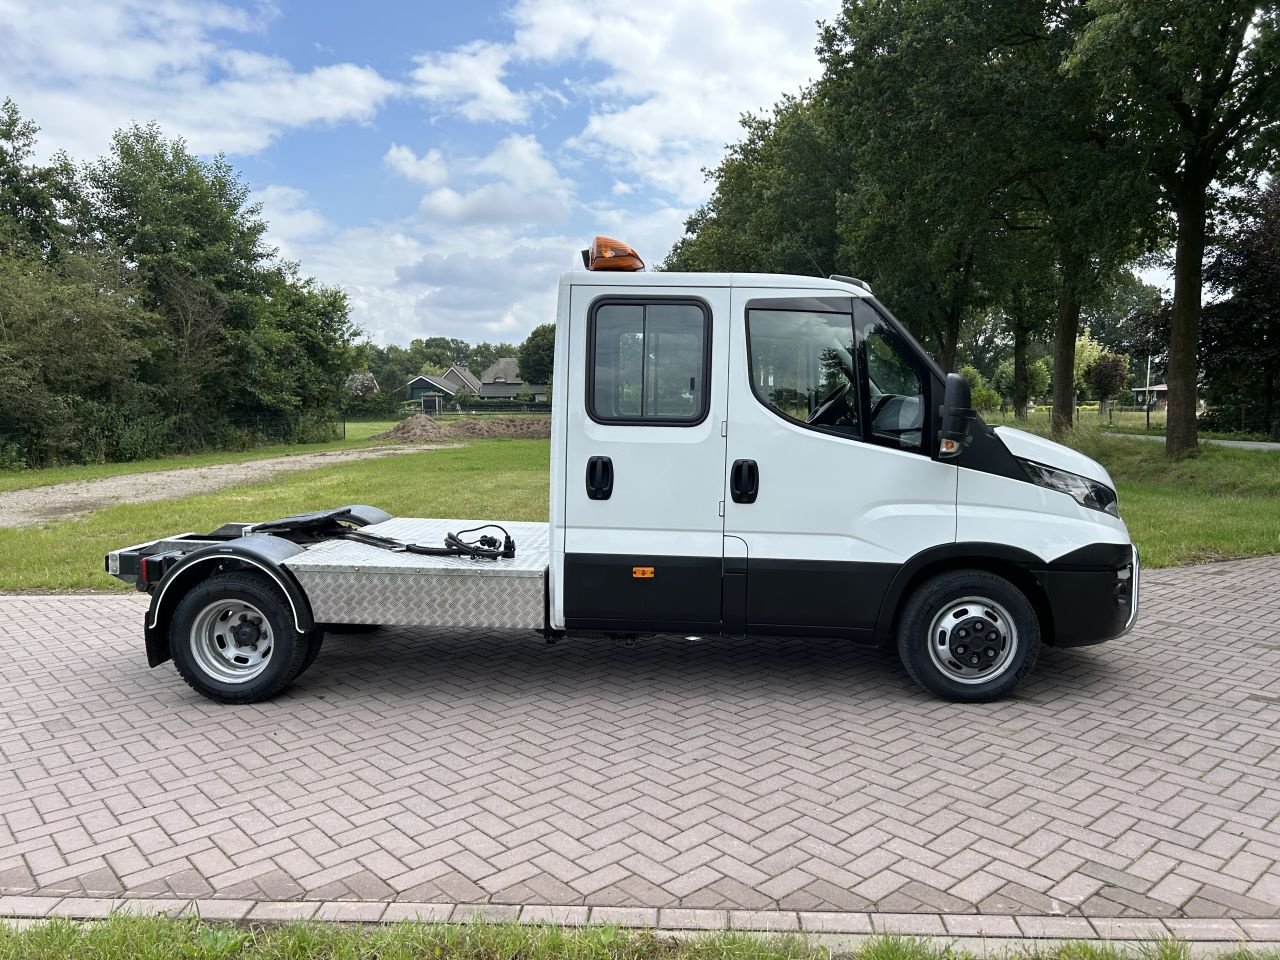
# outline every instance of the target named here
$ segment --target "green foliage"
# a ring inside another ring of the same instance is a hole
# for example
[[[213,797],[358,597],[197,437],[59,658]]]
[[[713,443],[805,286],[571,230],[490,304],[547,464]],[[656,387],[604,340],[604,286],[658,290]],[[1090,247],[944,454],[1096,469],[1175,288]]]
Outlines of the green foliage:
[[[1205,378],[1210,424],[1239,430],[1242,426],[1269,433],[1272,423],[1280,419],[1280,180],[1273,179],[1266,189],[1248,191],[1243,198],[1243,218],[1224,234],[1212,253],[1205,274],[1210,285],[1227,295],[1206,306],[1203,318],[1203,337],[1200,356]]]
[[[1086,327],[1081,332],[1076,341],[1074,371],[1074,387],[1077,397],[1088,388],[1087,371],[1105,354],[1105,349],[1101,343],[1092,337],[1090,329]]]
[[[1070,75],[1096,77],[1102,93],[1098,107],[1122,124],[1143,160],[1141,170],[1158,190],[1162,208],[1177,219],[1174,273],[1174,299],[1169,328],[1167,453],[1173,458],[1196,453],[1198,354],[1200,346],[1202,268],[1207,226],[1214,209],[1229,204],[1234,189],[1248,183],[1275,161],[1280,141],[1275,135],[1280,107],[1280,3],[1275,0],[1089,0],[1090,21],[1081,34],[1068,63]]]
[[[152,125],[117,131],[109,155],[78,169],[65,156],[44,167],[32,162],[37,129],[7,100],[0,109],[0,433],[26,464],[134,459],[219,445],[251,445],[264,439],[303,439],[331,431],[333,423],[354,358],[346,295],[302,276],[296,265],[280,261],[262,241],[266,226],[240,177],[223,159],[201,160]]]
[[[556,329],[552,322],[535,328],[520,347],[518,355],[520,376],[525,383],[546,385],[552,383]]]
[[[1028,397],[1033,400],[1039,400],[1047,394],[1051,378],[1051,360],[1047,357],[1042,357],[1028,363]],[[1009,357],[998,365],[992,385],[1003,398],[1009,399],[1013,397],[1014,383],[1014,359]]]
[[[1085,378],[1096,399],[1109,400],[1123,393],[1129,381],[1129,363],[1126,357],[1104,352],[1093,361],[1085,370]]]
[[[518,349],[515,345],[508,343],[493,344],[483,341],[471,347],[467,357],[467,364],[472,373],[479,377],[484,371],[500,358],[518,356]]]
[[[1000,392],[990,385],[977,369],[971,366],[964,366],[958,372],[968,380],[970,384],[973,404],[974,408],[980,411],[990,411],[999,408],[1001,401]]]

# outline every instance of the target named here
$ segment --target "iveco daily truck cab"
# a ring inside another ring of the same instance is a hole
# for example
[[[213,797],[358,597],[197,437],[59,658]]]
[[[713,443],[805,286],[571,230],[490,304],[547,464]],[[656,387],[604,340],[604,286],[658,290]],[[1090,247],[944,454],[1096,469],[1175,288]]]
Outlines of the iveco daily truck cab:
[[[968,383],[942,371],[862,282],[847,278],[645,272],[631,248],[600,237],[584,258],[586,268],[561,277],[556,321],[549,524],[396,518],[372,507],[354,506],[170,537],[108,554],[107,571],[153,594],[144,630],[152,667],[171,658],[194,689],[218,701],[245,702],[271,697],[294,680],[317,655],[324,632],[361,624],[439,624],[536,629],[548,637],[606,638],[644,633],[845,638],[852,643],[894,643],[910,676],[933,693],[954,700],[989,700],[1011,692],[1032,670],[1042,645],[1065,647],[1103,642],[1132,628],[1139,609],[1139,559],[1117,510],[1115,487],[1104,468],[1071,449],[1015,429],[988,426],[970,409]]]

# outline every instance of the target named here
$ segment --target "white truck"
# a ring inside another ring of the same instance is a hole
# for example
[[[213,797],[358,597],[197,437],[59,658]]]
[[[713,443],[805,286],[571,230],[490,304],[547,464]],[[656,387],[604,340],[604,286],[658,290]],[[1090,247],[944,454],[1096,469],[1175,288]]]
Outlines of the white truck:
[[[964,702],[1008,695],[1032,670],[1042,644],[1066,647],[1099,643],[1129,631],[1139,614],[1139,556],[1118,513],[1114,485],[1103,466],[1068,448],[1016,429],[987,426],[970,407],[968,382],[944,373],[862,282],[853,278],[644,272],[633,250],[601,237],[583,256],[585,269],[561,277],[556,322],[549,523],[396,518],[370,506],[352,506],[260,523],[231,523],[207,535],[187,533],[111,552],[106,571],[152,595],[143,630],[151,667],[171,659],[194,690],[218,702],[262,701],[282,691],[314,661],[326,631],[423,624],[538,630],[546,639],[632,637],[640,634],[817,637],[896,645],[908,674],[935,695]]]

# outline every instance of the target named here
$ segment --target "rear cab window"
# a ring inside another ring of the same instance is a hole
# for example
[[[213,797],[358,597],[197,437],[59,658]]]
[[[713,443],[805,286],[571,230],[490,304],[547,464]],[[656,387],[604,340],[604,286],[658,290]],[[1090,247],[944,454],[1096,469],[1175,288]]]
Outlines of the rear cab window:
[[[681,298],[609,297],[593,303],[588,319],[588,355],[587,410],[592,419],[601,424],[692,426],[703,423],[708,413],[711,333],[709,308],[701,301]]]

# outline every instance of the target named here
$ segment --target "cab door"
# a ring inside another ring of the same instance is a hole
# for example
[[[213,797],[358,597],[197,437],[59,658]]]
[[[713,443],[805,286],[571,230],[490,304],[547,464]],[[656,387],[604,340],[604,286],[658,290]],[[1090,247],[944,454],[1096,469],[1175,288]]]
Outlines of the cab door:
[[[835,635],[870,639],[884,594],[902,564],[923,549],[955,540],[957,467],[934,460],[933,417],[940,389],[930,368],[892,322],[864,298],[820,292],[736,290],[733,295],[727,437],[726,535],[746,543],[745,626],[747,632],[782,635]]]
[[[728,288],[698,288],[696,296],[668,286],[627,283],[571,288],[572,335],[567,366],[567,431],[564,468],[563,610],[566,629],[637,631],[719,632],[721,616],[725,442]]]

